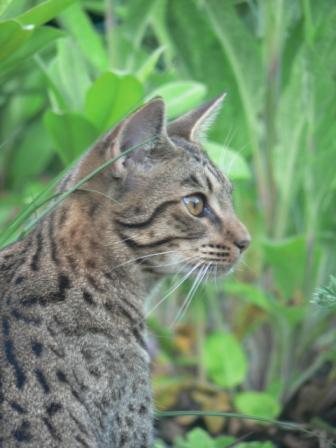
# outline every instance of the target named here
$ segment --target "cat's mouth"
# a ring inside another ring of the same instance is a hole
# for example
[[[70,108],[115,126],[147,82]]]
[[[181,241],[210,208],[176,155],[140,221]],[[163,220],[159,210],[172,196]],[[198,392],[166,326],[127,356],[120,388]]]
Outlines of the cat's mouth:
[[[191,278],[198,277],[203,280],[214,279],[225,276],[231,273],[241,258],[239,254],[231,254],[231,256],[226,255],[221,257],[212,257],[199,255],[192,257],[187,261],[178,261],[174,263],[166,263],[165,267],[161,264],[161,269],[156,273],[164,275],[171,275],[180,274]]]
[[[203,279],[213,279],[228,275],[239,261],[241,257],[241,252],[235,247],[215,245],[210,244],[199,247],[196,251],[184,250],[177,251],[173,250],[155,254],[147,254],[137,260],[137,263],[141,265],[143,270],[148,273],[159,275],[174,275],[178,274],[192,278],[196,276]]]

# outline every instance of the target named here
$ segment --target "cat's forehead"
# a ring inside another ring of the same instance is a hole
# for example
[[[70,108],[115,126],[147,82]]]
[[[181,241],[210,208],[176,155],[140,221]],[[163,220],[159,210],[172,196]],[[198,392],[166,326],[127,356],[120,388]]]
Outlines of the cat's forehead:
[[[231,183],[229,180],[212,162],[200,144],[192,143],[181,138],[173,137],[172,140],[177,147],[181,149],[181,153],[187,162],[182,164],[182,169],[179,174],[181,176],[189,174],[190,184],[194,183],[196,187],[196,180],[208,190],[211,192],[224,190],[231,193],[232,187]],[[187,178],[184,182],[188,182]]]

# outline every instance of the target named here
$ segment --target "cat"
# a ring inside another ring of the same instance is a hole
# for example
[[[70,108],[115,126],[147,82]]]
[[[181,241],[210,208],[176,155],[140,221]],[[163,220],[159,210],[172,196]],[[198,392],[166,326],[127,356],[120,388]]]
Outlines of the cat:
[[[150,361],[145,342],[144,299],[153,279],[179,271],[199,276],[206,269],[224,273],[229,271],[249,245],[250,237],[246,228],[234,214],[231,197],[232,187],[229,181],[214,165],[203,151],[200,140],[223,100],[223,95],[167,124],[165,120],[165,106],[162,98],[155,98],[129,116],[88,150],[60,184],[58,192],[65,192],[107,161],[120,157],[89,180],[60,204],[25,238],[4,249],[0,254],[0,446],[7,448],[20,446],[35,447],[70,447],[149,448],[153,442],[153,412],[150,382]]]

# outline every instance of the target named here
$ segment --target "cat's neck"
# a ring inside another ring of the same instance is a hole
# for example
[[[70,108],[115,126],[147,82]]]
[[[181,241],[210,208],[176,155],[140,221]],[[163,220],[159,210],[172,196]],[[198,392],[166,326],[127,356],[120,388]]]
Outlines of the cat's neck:
[[[52,226],[54,244],[58,247],[59,255],[66,270],[71,271],[74,276],[81,278],[83,282],[88,281],[95,285],[98,293],[102,291],[108,291],[111,285],[118,289],[127,291],[131,295],[137,295],[138,301],[142,304],[148,288],[148,282],[140,267],[136,262],[136,258],[115,231],[113,227],[113,209],[107,205],[104,197],[94,197],[94,200],[88,200],[87,193],[83,193],[83,200],[77,195],[76,200],[66,200],[44,224],[45,228]]]

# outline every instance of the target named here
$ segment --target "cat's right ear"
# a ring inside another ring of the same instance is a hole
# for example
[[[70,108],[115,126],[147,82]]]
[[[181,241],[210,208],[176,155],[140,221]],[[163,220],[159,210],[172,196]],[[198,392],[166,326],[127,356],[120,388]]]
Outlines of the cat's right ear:
[[[207,102],[195,109],[185,114],[168,124],[168,135],[177,136],[184,138],[189,141],[199,143],[206,134],[208,129],[215,119],[220,109],[226,95],[225,93]]]
[[[105,144],[108,149],[108,160],[122,155],[127,150],[133,148],[132,150],[126,153],[123,157],[119,157],[116,161],[111,164],[110,170],[113,176],[117,178],[121,178],[125,177],[127,170],[127,160],[132,160],[136,162],[140,162],[146,152],[146,148],[152,147],[158,139],[163,139],[168,138],[166,133],[165,112],[164,102],[160,97],[156,97],[136,111],[121,123],[110,133],[105,136]]]

